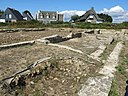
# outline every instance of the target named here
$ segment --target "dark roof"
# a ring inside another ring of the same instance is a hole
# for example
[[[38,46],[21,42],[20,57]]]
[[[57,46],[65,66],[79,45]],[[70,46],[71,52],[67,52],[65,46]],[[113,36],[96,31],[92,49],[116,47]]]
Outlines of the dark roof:
[[[30,18],[31,19],[33,19],[33,17],[29,11],[27,10],[23,12],[23,17],[27,17],[26,16]]]
[[[40,13],[47,14],[48,12],[49,15],[56,14],[58,13],[54,11],[40,11]]]
[[[94,16],[95,16],[97,20],[104,20],[100,18],[99,17],[95,11],[93,7],[92,8],[85,13],[85,14],[80,17],[79,21],[86,20],[87,18],[90,14],[94,14]]]
[[[18,20],[22,20],[23,18],[23,17],[19,11],[11,8],[8,8],[15,16]]]
[[[27,10],[22,13],[30,15],[33,19],[33,17],[29,11]]]

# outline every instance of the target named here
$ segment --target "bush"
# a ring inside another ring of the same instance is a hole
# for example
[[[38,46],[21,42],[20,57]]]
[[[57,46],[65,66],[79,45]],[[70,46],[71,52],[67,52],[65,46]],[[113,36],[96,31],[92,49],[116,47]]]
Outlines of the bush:
[[[24,21],[12,22],[8,23],[9,26],[15,28],[28,28],[41,27],[42,23],[38,21],[34,20],[30,21]]]
[[[0,26],[7,26],[9,24],[5,23],[0,22]]]
[[[36,20],[31,20],[33,21],[22,21],[6,23],[0,23],[0,26],[8,26],[10,28],[34,28],[45,27],[60,28],[75,28],[90,29],[128,29],[128,22],[125,22],[117,24],[117,23],[115,24],[106,22],[98,24],[94,23],[81,22],[77,22],[73,25],[69,22],[55,21],[47,24],[43,24],[43,23]]]
[[[51,24],[63,24],[63,21],[52,21]]]

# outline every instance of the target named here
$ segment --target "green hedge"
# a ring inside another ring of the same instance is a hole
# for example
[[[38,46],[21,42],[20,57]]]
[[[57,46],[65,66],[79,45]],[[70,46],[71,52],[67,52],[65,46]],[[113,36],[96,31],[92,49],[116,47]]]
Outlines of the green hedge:
[[[2,27],[6,26],[4,27],[15,28],[33,28],[46,27],[61,28],[75,28],[90,29],[128,29],[128,22],[121,23],[117,24],[109,23],[92,24],[92,23],[79,22],[73,23],[67,22],[63,22],[55,21],[57,22],[52,22],[49,24],[42,24],[41,22],[34,20],[32,21],[21,21],[14,23],[15,22],[11,23],[0,23],[0,27],[4,28]]]

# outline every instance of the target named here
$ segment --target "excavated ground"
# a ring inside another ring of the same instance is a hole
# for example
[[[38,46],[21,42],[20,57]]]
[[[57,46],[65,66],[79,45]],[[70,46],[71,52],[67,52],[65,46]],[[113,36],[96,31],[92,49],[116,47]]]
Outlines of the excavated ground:
[[[74,32],[72,33],[76,32],[80,31],[80,32],[84,30],[80,29],[73,29],[73,30],[69,28],[65,29],[63,28],[59,29],[58,27],[58,29],[54,28],[47,28],[43,31],[33,31],[23,32],[25,31],[19,32],[11,32],[13,33],[9,32],[11,33],[4,32],[0,32],[0,45],[8,44],[20,42],[33,40],[42,38],[48,36],[54,35],[57,34],[63,36],[67,36],[70,32]]]
[[[47,70],[46,74],[42,74],[29,78],[27,78],[26,82],[27,82],[25,86],[23,88],[19,88],[18,86],[14,89],[13,90],[11,94],[0,91],[1,96],[78,96],[78,93],[82,86],[89,77],[94,77],[97,75],[101,75],[97,72],[103,67],[103,64],[102,60],[106,60],[106,59],[114,48],[116,44],[117,41],[115,41],[111,44],[105,44],[106,40],[104,40],[104,38],[108,38],[108,34],[91,34],[83,33],[82,37],[80,38],[71,39],[63,42],[57,43],[59,45],[63,45],[79,50],[83,52],[83,54],[78,53],[67,49],[57,47],[48,45],[46,45],[42,43],[31,45],[22,46],[3,50],[0,51],[0,79],[2,79],[12,75],[13,74],[25,68],[37,60],[47,57],[53,57],[57,62],[56,63],[56,67]],[[0,44],[8,44],[17,42],[21,41],[32,40],[38,39],[55,34],[58,34],[62,36],[67,36],[71,31],[74,32],[83,32],[83,30],[79,29],[56,29],[50,30],[52,29],[47,29],[47,30],[39,32],[26,32],[4,33],[0,33]],[[93,59],[88,57],[88,56],[99,48],[97,47],[103,44],[107,45],[105,46],[108,48],[103,52],[99,58],[101,58],[101,61],[97,61]],[[101,38],[97,40],[97,36]],[[111,33],[110,36],[112,36]],[[115,36],[114,33],[113,36]]]

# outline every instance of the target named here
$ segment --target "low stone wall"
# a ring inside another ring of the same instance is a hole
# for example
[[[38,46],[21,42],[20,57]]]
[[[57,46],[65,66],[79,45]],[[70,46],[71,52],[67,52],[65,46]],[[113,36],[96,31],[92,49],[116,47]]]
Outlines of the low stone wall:
[[[0,29],[0,32],[21,32],[24,31],[22,32],[35,31],[44,31],[46,29],[42,28],[18,28],[14,29]]]
[[[82,37],[82,33],[70,33],[67,37],[63,37],[56,34],[57,35],[54,35],[46,37],[39,39],[38,39],[35,41],[41,42],[46,44],[51,43],[57,43],[69,40],[69,39],[78,38]]]
[[[82,35],[82,33],[75,33],[77,34],[73,34],[71,38],[69,37],[63,37],[58,35],[54,35],[46,37],[39,39],[31,41],[28,41],[16,43],[5,45],[0,45],[0,50],[3,49],[15,47],[26,45],[31,45],[35,43],[35,42],[38,43],[38,42],[46,44],[51,43],[57,43],[61,42],[74,38],[80,38]]]
[[[73,51],[74,52],[81,54],[82,54],[84,53],[80,50],[74,49],[68,46],[55,44],[48,44],[48,45],[57,47],[62,48]]]
[[[66,38],[71,39],[75,38],[79,38],[82,37],[82,33],[71,33],[67,36],[66,37]]]
[[[89,55],[89,57],[98,61],[100,61],[100,58],[99,58],[104,51],[105,51],[106,47],[105,45],[100,45],[97,50]]]
[[[65,38],[61,36],[57,35],[54,35],[46,37],[39,39],[38,39],[34,41],[40,42],[45,44],[52,43],[57,43],[68,40],[68,38]]]
[[[88,29],[86,30],[82,33],[93,34],[101,34],[101,30],[99,29]]]
[[[101,68],[101,70],[99,72],[100,76],[93,77],[89,77],[85,83],[85,85],[84,83],[81,89],[78,93],[79,96],[108,96],[111,88],[112,80],[114,77],[114,72],[116,71],[115,67],[118,66],[118,58],[120,53],[123,46],[122,42],[118,42],[116,46],[113,50],[112,52],[109,56],[105,63],[103,68]]]
[[[3,49],[15,47],[26,45],[31,45],[35,43],[35,41],[27,41],[23,42],[16,43],[5,45],[0,45],[0,50]]]

